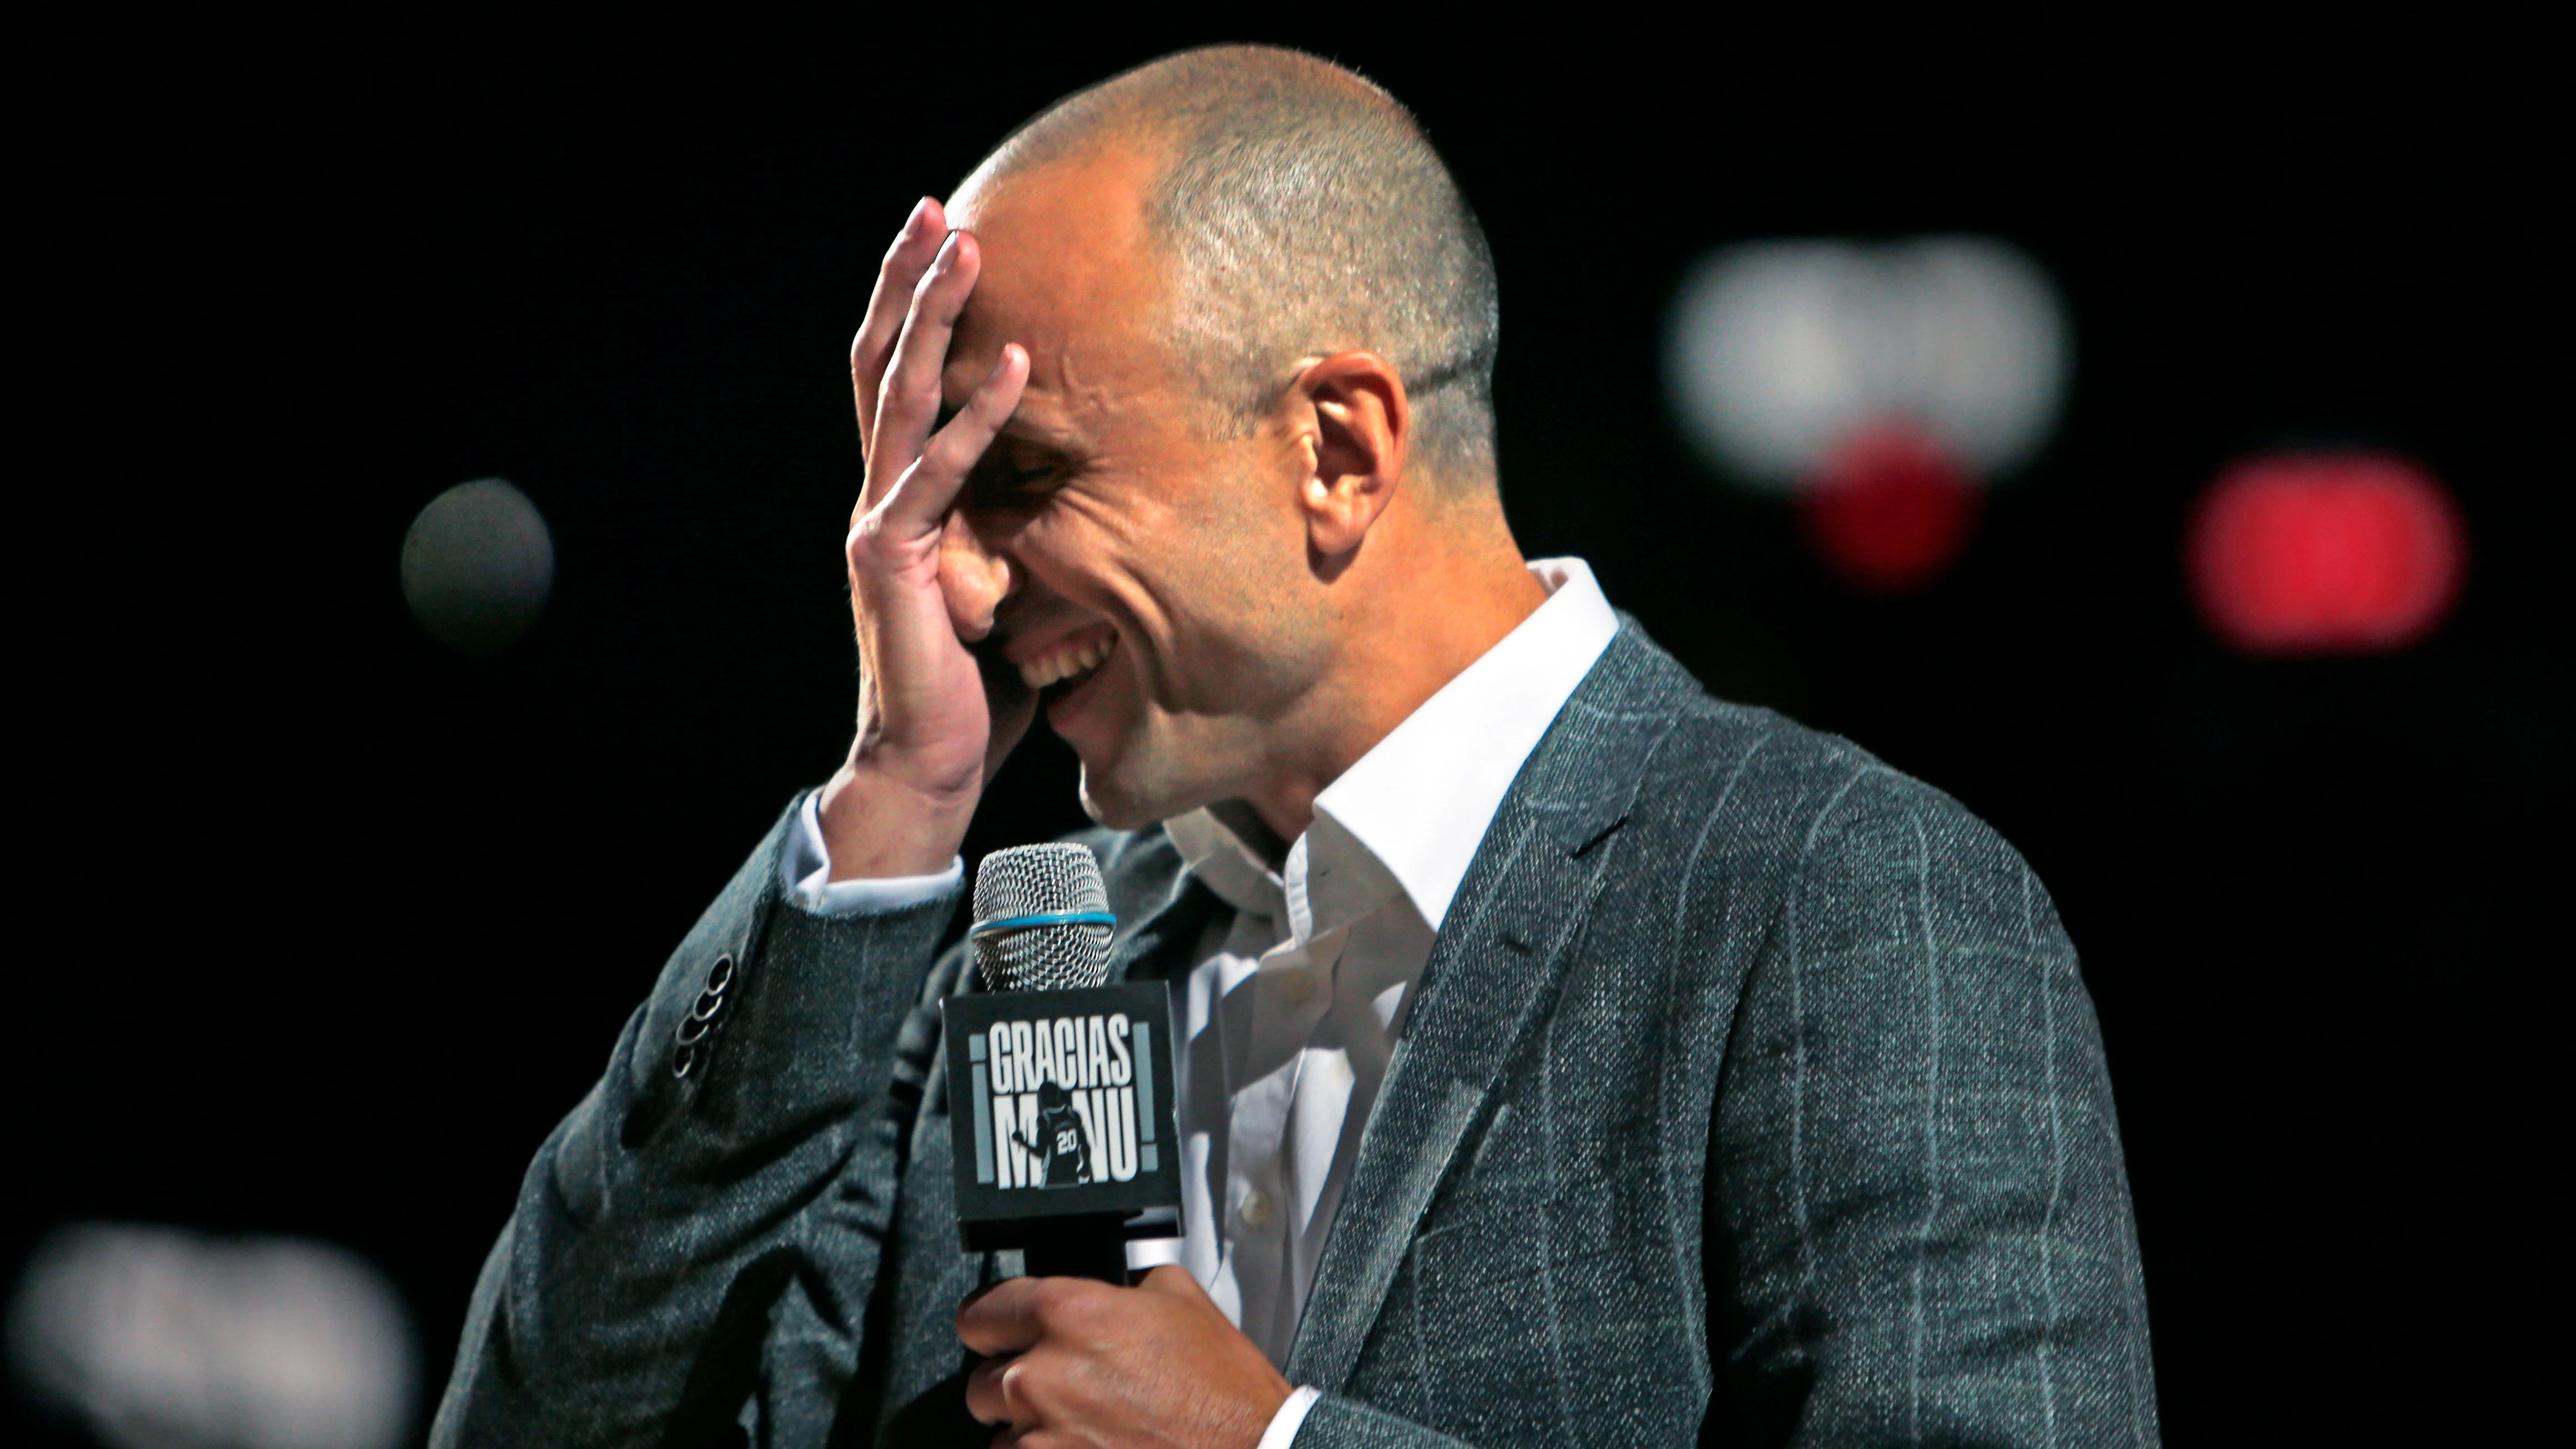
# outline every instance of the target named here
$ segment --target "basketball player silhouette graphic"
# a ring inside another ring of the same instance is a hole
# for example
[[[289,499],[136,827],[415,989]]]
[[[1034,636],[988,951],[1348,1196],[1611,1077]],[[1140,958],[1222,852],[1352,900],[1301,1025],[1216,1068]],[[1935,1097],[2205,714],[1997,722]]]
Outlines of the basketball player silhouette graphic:
[[[1009,1139],[1040,1161],[1040,1185],[1050,1188],[1087,1184],[1093,1180],[1092,1153],[1085,1124],[1073,1106],[1069,1090],[1051,1078],[1039,1086],[1034,1142],[1022,1138],[1014,1129]]]

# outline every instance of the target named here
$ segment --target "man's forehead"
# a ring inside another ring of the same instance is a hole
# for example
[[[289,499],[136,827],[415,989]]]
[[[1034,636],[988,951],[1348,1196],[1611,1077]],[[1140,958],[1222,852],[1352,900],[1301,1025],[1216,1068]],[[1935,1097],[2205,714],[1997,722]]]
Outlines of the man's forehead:
[[[975,234],[982,256],[982,270],[952,346],[949,367],[951,396],[962,396],[990,367],[1004,342],[1019,342],[1031,353],[1033,392],[1082,385],[1083,375],[1108,383],[1110,374],[1150,360],[1153,317],[1163,298],[1164,270],[1146,224],[1146,190],[1153,174],[1149,159],[1130,150],[1114,150],[971,183],[951,212],[954,224]]]
[[[978,169],[947,203],[952,224],[981,232],[1033,222],[1054,233],[1070,228],[1095,230],[1104,235],[1142,232],[1148,193],[1170,154],[1170,142],[1107,133],[1093,141],[1031,162],[1013,163],[1006,154]]]

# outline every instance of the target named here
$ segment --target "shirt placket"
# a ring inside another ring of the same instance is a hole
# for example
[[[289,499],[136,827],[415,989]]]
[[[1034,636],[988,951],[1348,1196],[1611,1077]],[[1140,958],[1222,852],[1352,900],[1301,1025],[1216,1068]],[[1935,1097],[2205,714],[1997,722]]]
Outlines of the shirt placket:
[[[1337,930],[1308,943],[1287,942],[1265,955],[1257,971],[1236,989],[1255,991],[1246,1078],[1235,1090],[1229,1136],[1225,1234],[1243,1293],[1243,1328],[1276,1359],[1285,1349],[1284,1337],[1293,1330],[1287,1256],[1296,1217],[1286,1168],[1287,1134],[1308,1054],[1306,1048],[1330,1003],[1329,978],[1347,935]]]

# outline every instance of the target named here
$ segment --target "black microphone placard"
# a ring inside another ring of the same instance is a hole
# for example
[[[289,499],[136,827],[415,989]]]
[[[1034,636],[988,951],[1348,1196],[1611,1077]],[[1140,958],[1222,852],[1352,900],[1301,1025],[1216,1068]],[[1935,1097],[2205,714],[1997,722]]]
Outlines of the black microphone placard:
[[[973,1252],[1026,1246],[1031,1231],[1062,1217],[1178,1208],[1179,1145],[1175,1136],[1168,990],[1160,981],[1071,990],[963,994],[944,999],[956,1199],[965,1247]]]

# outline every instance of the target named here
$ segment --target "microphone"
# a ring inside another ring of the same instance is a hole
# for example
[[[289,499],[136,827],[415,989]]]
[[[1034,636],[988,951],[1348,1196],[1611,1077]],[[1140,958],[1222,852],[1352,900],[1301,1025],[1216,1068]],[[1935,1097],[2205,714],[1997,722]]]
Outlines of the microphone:
[[[983,990],[943,998],[955,1192],[963,1245],[970,1253],[1019,1248],[1031,1276],[1082,1276],[1124,1286],[1128,1238],[1177,1235],[1180,1196],[1168,992],[1161,982],[1106,985],[1114,927],[1096,857],[1082,844],[1053,843],[994,851],[978,867],[970,934]]]

